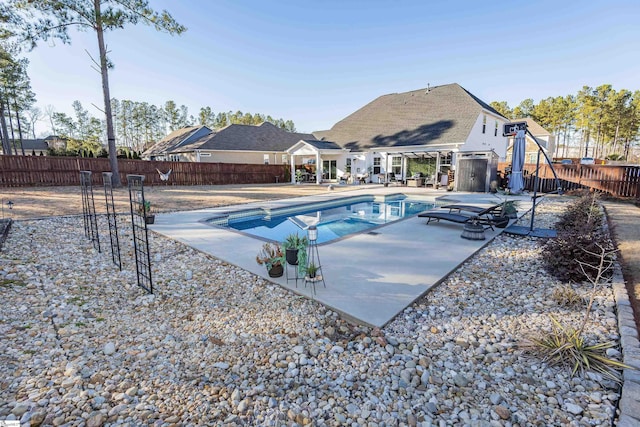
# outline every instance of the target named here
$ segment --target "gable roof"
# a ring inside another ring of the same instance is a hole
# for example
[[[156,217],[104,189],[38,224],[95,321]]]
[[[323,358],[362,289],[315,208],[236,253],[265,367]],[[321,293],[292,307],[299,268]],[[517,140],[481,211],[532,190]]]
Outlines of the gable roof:
[[[189,149],[210,150],[232,150],[255,151],[272,151],[283,152],[302,139],[315,139],[312,134],[295,133],[284,130],[268,122],[264,122],[259,125],[251,125],[233,124],[203,137],[193,144],[188,147]]]
[[[191,126],[179,129],[172,132],[164,138],[143,152],[143,156],[148,156],[157,155],[166,152],[174,151],[176,148],[189,143],[193,137],[202,133],[209,133],[212,131],[205,126]]]
[[[319,150],[340,150],[343,148],[342,147],[334,142],[329,141],[325,141],[314,139],[306,139],[302,141],[310,145]]]
[[[545,129],[539,124],[530,117],[525,118],[513,120],[513,122],[518,122],[525,121],[527,124],[527,128],[532,135],[540,136],[547,135],[551,135],[551,133]]]
[[[422,145],[433,145],[461,143],[465,142],[480,114],[484,111],[502,117],[495,109],[467,91],[456,83],[402,93],[384,95],[371,102],[334,125],[329,131],[313,132],[317,139],[335,141],[343,147],[355,150]]]

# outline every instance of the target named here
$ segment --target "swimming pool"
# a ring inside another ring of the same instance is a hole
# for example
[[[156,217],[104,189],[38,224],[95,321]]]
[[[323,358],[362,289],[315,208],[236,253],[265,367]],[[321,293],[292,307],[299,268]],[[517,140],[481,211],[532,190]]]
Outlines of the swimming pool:
[[[431,200],[415,200],[400,196],[389,197],[359,196],[311,204],[272,209],[261,208],[231,213],[207,220],[208,225],[223,227],[271,241],[281,242],[290,234],[306,235],[308,226],[315,225],[318,230],[318,243],[325,243],[363,232],[419,213],[432,208],[436,204]]]

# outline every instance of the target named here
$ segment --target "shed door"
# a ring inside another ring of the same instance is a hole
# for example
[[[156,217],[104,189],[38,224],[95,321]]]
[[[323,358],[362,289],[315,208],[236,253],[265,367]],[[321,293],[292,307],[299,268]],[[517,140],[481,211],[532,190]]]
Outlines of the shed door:
[[[459,161],[459,168],[456,179],[457,181],[457,191],[474,192],[486,192],[486,179],[488,160],[486,159],[465,159]]]

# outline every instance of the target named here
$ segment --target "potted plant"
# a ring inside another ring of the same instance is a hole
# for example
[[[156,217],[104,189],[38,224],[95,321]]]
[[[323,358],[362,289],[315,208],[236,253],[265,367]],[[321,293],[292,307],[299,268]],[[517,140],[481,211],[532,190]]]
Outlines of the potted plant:
[[[506,198],[502,206],[501,213],[502,215],[507,217],[511,219],[516,219],[517,217],[517,201],[513,200],[506,200]]]
[[[256,262],[260,265],[265,265],[266,268],[270,277],[280,277],[284,274],[283,262],[285,262],[282,249],[279,245],[272,243],[264,243],[256,257]]]
[[[144,203],[140,204],[139,209],[139,214],[145,218],[146,225],[147,224],[154,224],[155,220],[155,214],[153,214],[151,203],[150,201],[145,200]]]
[[[306,268],[306,274],[310,279],[314,279],[316,277],[318,269],[318,265],[317,267],[312,261]]]
[[[301,169],[297,169],[295,172],[295,179],[297,184],[300,184],[302,181],[303,177],[303,173]]]
[[[307,236],[301,237],[297,234],[289,234],[282,243],[282,248],[285,248],[286,260],[289,265],[297,265],[300,269],[306,265],[308,241]]]
[[[517,201],[513,200],[509,200],[505,199],[501,206],[499,211],[497,215],[492,215],[492,223],[495,227],[500,228],[505,228],[508,226],[510,219],[517,219]]]

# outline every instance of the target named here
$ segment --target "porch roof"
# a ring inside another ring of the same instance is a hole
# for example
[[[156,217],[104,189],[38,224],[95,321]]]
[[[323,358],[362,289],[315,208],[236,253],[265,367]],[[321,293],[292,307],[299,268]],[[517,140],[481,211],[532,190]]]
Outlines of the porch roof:
[[[306,155],[318,153],[323,154],[337,154],[348,153],[350,150],[341,147],[337,144],[333,142],[309,139],[305,139],[299,141],[288,149],[285,151],[291,155]]]

